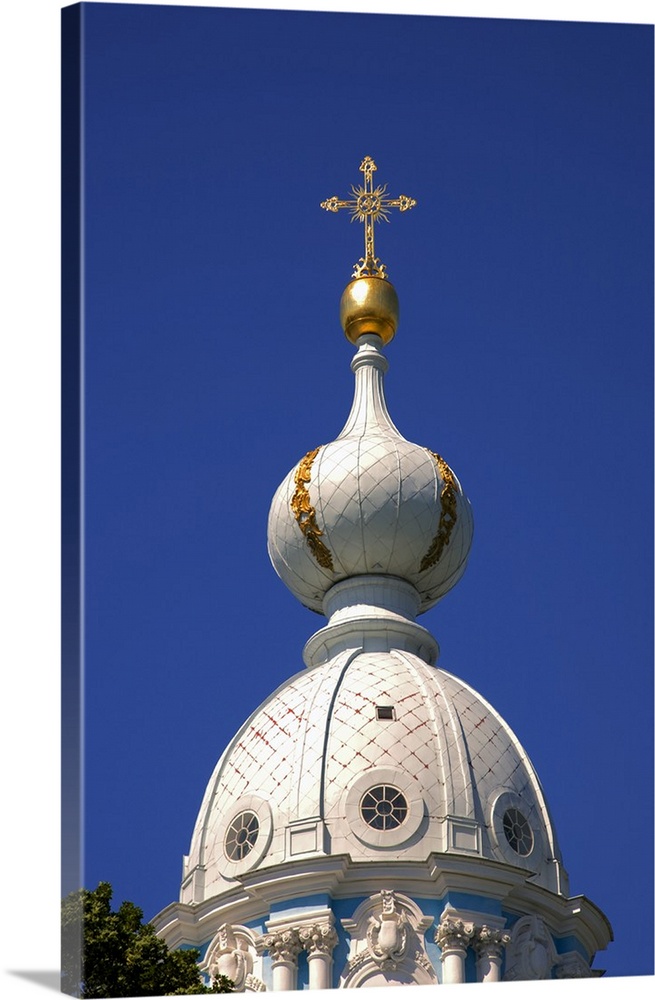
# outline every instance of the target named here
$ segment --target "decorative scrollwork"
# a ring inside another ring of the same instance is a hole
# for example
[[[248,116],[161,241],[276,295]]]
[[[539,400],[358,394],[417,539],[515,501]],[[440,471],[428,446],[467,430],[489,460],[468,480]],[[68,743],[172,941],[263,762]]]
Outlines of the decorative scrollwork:
[[[434,968],[432,964],[425,953],[421,948],[417,948],[414,953],[414,962],[421,967],[432,976],[434,976]]]
[[[354,266],[352,278],[369,277],[376,277],[386,279],[387,277],[386,265],[380,261],[379,257],[371,258],[360,257],[358,261]]]
[[[372,915],[369,919],[369,925],[367,931],[367,938],[369,955],[381,968],[394,970],[405,954],[408,939],[407,930],[407,920],[403,911],[398,909],[393,891],[382,889],[381,894],[382,905],[379,916]]]
[[[353,972],[361,966],[371,961],[371,958],[368,949],[364,949],[355,955],[346,962],[345,972],[349,973]]]
[[[265,989],[264,985],[253,973],[254,960],[251,950],[253,943],[243,928],[234,928],[228,924],[223,924],[218,930],[217,934],[208,951],[205,967],[212,978],[219,975],[224,975],[234,983],[234,992],[244,992],[250,989],[259,991]]]
[[[267,989],[265,984],[256,976],[248,974],[245,981],[245,991],[250,992],[263,992]]]
[[[457,519],[457,483],[451,470],[442,457],[436,453],[428,451],[436,465],[444,485],[441,494],[441,512],[437,532],[420,564],[419,571],[421,572],[435,565],[441,557],[445,548],[449,543],[451,534]]]
[[[296,489],[290,502],[291,509],[310,550],[320,566],[326,569],[334,570],[332,556],[329,550],[321,539],[323,532],[317,525],[315,508],[311,504],[307,485],[311,479],[311,466],[320,449],[320,446],[306,454],[299,464],[294,477]]]
[[[341,205],[338,196],[333,196],[323,202],[322,202],[320,207],[328,211],[334,212],[334,213],[338,212]]]
[[[416,205],[416,200],[404,195],[400,195],[397,200],[398,204],[398,207],[401,212],[404,212],[410,209]]]

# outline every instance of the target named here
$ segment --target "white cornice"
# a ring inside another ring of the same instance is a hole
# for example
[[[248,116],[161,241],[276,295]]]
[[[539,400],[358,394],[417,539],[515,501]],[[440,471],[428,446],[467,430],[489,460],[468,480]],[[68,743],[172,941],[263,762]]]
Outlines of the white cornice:
[[[555,935],[563,937],[571,935],[576,937],[591,956],[597,951],[604,950],[613,939],[612,927],[603,912],[590,900],[583,896],[577,896],[569,898],[551,893],[539,886],[527,883],[522,886],[517,886],[508,896],[504,902],[505,907],[510,911],[518,913],[533,912],[539,913]]]
[[[151,921],[158,932],[172,948],[184,944],[197,945],[210,938],[222,922],[241,923],[268,918],[273,904],[322,893],[336,899],[372,895],[384,887],[411,897],[440,899],[454,892],[486,897],[499,903],[504,909],[517,915],[533,913],[542,917],[556,937],[575,936],[591,955],[605,948],[612,939],[611,926],[600,909],[582,895],[567,899],[528,881],[521,869],[482,859],[433,853],[426,861],[410,862],[377,861],[371,862],[353,862],[347,854],[312,860],[311,871],[307,870],[307,859],[248,873],[242,880],[221,894],[199,904],[173,903],[163,910]]]
[[[472,923],[476,925],[483,923],[487,926],[497,930],[503,930],[506,924],[506,918],[473,910],[465,909],[447,904],[440,916],[439,921],[449,918],[455,920],[460,920],[466,923]]]

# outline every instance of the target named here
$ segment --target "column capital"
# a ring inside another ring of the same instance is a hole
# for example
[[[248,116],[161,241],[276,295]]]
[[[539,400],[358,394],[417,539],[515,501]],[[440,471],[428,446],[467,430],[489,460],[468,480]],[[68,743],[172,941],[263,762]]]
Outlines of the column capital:
[[[291,928],[284,930],[274,931],[263,935],[260,941],[260,949],[268,950],[274,964],[279,963],[286,963],[295,965],[303,945],[297,928]]]
[[[512,938],[509,932],[483,924],[476,927],[472,942],[473,946],[480,957],[498,958],[502,957],[502,952]]]
[[[338,942],[338,935],[330,922],[315,922],[297,927],[301,946],[307,953],[310,958],[315,955],[330,955]]]
[[[458,951],[465,953],[474,938],[476,927],[474,923],[453,917],[445,916],[435,930],[435,941],[443,953]]]

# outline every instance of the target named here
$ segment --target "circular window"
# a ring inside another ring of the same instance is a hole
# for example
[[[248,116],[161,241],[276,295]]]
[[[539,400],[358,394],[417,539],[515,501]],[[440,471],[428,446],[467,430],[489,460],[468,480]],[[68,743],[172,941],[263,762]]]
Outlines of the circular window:
[[[508,808],[503,815],[503,831],[506,839],[512,850],[522,857],[527,857],[532,851],[534,844],[534,840],[531,828],[527,820],[521,812],[515,808]]]
[[[361,801],[360,808],[362,817],[369,826],[376,830],[392,830],[398,828],[404,821],[407,815],[408,807],[406,799],[398,789],[390,785],[379,785],[366,792]]]
[[[225,838],[225,852],[230,861],[240,861],[248,855],[253,848],[257,840],[259,832],[259,822],[257,817],[253,812],[245,811],[236,816],[228,828]]]
[[[357,776],[343,791],[342,808],[346,822],[357,841],[380,850],[390,850],[404,844],[417,835],[426,815],[421,785],[403,769],[394,766],[368,768]]]

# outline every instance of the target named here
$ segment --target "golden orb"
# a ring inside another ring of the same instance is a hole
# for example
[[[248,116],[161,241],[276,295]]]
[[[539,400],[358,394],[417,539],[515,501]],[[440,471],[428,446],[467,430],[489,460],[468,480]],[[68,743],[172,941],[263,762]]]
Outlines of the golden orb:
[[[341,297],[340,310],[341,323],[347,338],[355,345],[361,334],[374,333],[381,337],[386,346],[393,338],[397,329],[399,314],[399,301],[394,287],[387,279],[369,276],[354,279],[346,287]]]

